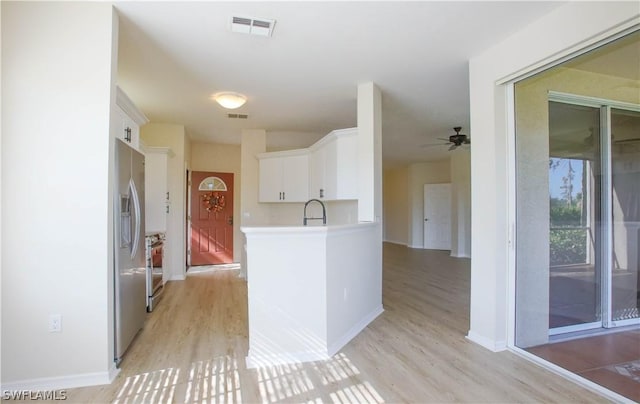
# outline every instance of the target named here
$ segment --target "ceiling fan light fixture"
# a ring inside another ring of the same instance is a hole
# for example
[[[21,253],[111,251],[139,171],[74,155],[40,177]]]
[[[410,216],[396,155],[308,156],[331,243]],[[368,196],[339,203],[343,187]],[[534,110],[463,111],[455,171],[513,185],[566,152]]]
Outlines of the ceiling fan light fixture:
[[[234,92],[220,92],[212,95],[211,98],[224,108],[227,109],[236,109],[240,107],[246,103],[247,97],[242,94]]]

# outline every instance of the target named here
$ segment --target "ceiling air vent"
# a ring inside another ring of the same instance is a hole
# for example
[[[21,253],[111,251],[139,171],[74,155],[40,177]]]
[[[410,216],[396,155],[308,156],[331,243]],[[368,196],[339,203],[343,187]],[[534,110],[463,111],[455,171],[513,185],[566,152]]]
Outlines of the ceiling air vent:
[[[251,34],[261,36],[271,36],[275,24],[275,20],[272,20],[260,18],[243,17],[233,16],[231,23],[231,31],[235,32]]]
[[[229,113],[228,116],[228,118],[237,119],[247,119],[248,117],[248,115],[246,114],[241,114]]]

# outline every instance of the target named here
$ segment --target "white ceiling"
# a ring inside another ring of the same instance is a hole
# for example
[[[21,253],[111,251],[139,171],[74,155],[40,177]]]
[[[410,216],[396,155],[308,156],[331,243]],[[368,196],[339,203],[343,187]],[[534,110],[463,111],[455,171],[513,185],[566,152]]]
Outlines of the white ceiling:
[[[239,144],[241,129],[266,129],[270,149],[306,147],[333,129],[356,126],[356,92],[358,83],[373,81],[381,88],[383,99],[383,157],[386,165],[441,159],[447,156],[447,146],[421,147],[453,134],[452,126],[460,126],[468,133],[469,115],[468,60],[515,31],[559,6],[562,2],[473,2],[119,2],[115,4],[120,16],[118,83],[152,122],[182,123],[194,141]],[[230,32],[231,16],[246,16],[277,20],[273,35],[269,38]],[[248,96],[246,105],[233,111],[250,115],[246,120],[226,118],[227,112],[208,98],[213,93],[224,90],[240,92]]]

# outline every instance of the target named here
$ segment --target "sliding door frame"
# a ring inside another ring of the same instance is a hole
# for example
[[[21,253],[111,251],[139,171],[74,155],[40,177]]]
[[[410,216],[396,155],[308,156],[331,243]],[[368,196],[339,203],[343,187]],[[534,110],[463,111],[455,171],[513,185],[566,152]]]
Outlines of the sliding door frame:
[[[549,91],[547,101],[597,108],[600,110],[600,137],[601,185],[601,198],[600,205],[601,209],[600,248],[600,272],[601,282],[600,309],[601,321],[554,328],[549,330],[549,335],[557,335],[571,332],[602,328],[612,328],[629,325],[640,324],[640,318],[614,321],[613,316],[612,284],[614,243],[613,236],[613,176],[611,147],[612,143],[611,110],[616,109],[640,112],[640,105],[600,98],[583,96],[553,91]],[[513,168],[515,169],[515,155]]]

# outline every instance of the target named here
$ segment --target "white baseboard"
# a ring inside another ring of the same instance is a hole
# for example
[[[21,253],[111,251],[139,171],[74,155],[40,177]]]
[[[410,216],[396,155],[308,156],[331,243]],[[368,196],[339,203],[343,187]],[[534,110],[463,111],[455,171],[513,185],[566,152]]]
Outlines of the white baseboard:
[[[383,306],[381,305],[375,309],[371,312],[366,315],[346,332],[346,333],[328,346],[328,352],[329,356],[333,356],[338,352],[356,336],[367,326],[381,314],[384,312]]]
[[[115,362],[113,362],[111,367],[109,370],[109,384],[111,384],[115,379],[120,372],[120,369],[117,367],[116,366]]]
[[[466,258],[470,259],[471,258],[470,254],[462,253],[463,254],[458,253],[454,253],[453,250],[450,255],[451,257],[460,258]]]
[[[496,341],[480,335],[471,330],[470,329],[466,338],[475,343],[481,346],[494,352],[505,351],[507,348],[506,340]]]
[[[424,246],[422,245],[411,245],[407,244],[407,247],[415,249],[424,249]]]
[[[308,362],[329,360],[330,356],[325,352],[317,351],[295,352],[291,353],[273,354],[267,354],[253,353],[251,349],[249,349],[248,355],[245,359],[246,367],[249,369],[272,366],[279,365],[294,364]]]
[[[90,373],[65,376],[31,379],[7,383],[3,383],[1,387],[2,391],[33,391],[56,390],[84,387],[109,384],[115,379],[120,370],[116,368],[115,363],[109,371],[102,372]]]
[[[398,241],[394,240],[384,239],[383,242],[395,244],[405,246],[407,246],[407,243],[405,242]]]

